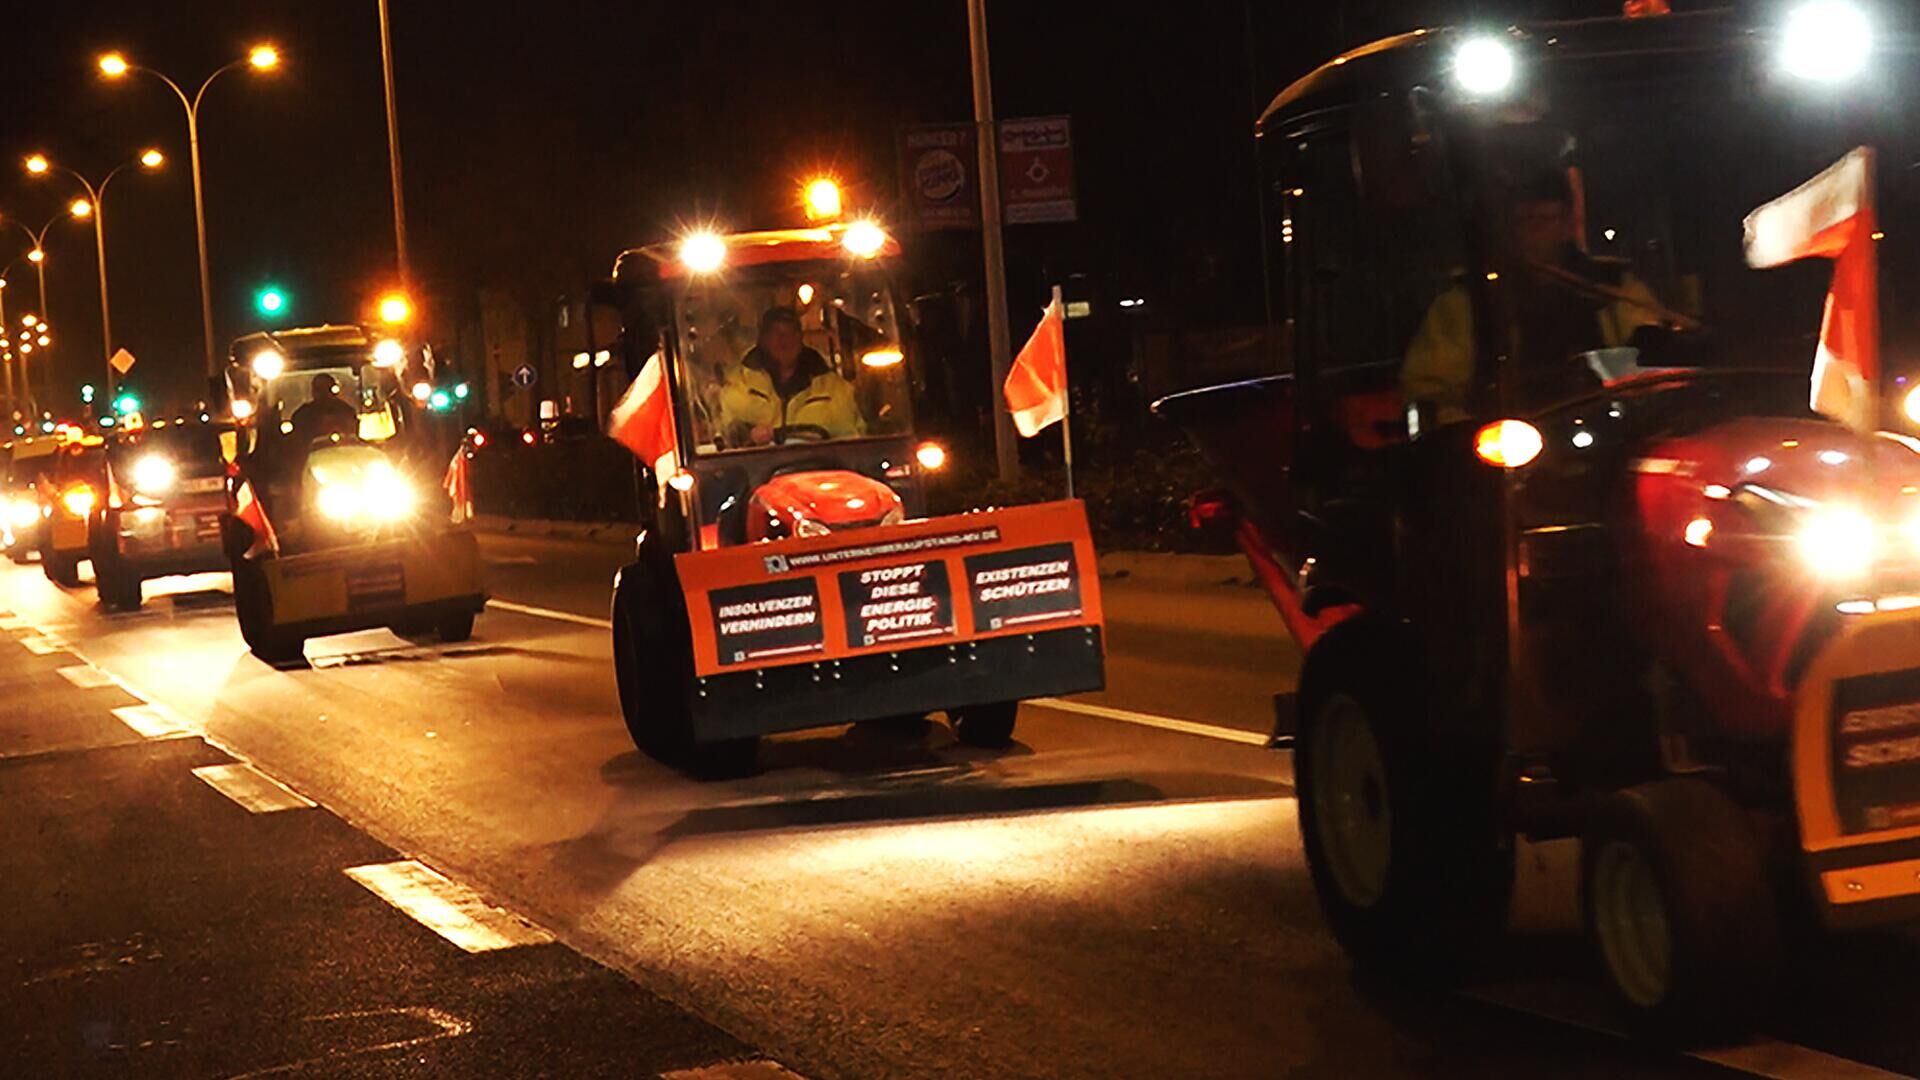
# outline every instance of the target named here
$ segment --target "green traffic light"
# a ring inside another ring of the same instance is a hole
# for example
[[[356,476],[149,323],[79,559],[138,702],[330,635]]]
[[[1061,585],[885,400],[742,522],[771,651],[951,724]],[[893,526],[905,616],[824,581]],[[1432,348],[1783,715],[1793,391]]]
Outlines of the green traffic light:
[[[255,298],[255,305],[258,312],[265,316],[274,316],[282,313],[288,305],[288,295],[277,286],[270,286],[257,291]]]
[[[457,399],[464,400],[468,397],[470,390],[469,384],[465,382],[461,382],[454,387],[454,395]]]
[[[95,400],[96,388],[91,384],[86,384],[81,387],[81,395],[84,403],[91,403]]]
[[[443,411],[451,407],[452,399],[446,390],[436,390],[430,395],[429,405],[432,410]]]
[[[115,411],[123,414],[137,411],[140,406],[140,401],[135,395],[129,393],[118,396],[113,403]]]

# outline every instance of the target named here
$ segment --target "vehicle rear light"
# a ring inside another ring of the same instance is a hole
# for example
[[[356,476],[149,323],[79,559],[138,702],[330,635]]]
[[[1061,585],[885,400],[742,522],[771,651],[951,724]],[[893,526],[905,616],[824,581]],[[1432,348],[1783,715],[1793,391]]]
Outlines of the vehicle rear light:
[[[1544,445],[1543,438],[1538,429],[1526,421],[1511,419],[1503,419],[1484,425],[1475,435],[1474,450],[1477,457],[1487,464],[1508,469],[1519,468],[1529,463],[1539,455]]]
[[[1189,501],[1187,509],[1190,528],[1198,532],[1210,532],[1227,528],[1233,524],[1236,514],[1231,496],[1221,489],[1210,489],[1195,494]]]

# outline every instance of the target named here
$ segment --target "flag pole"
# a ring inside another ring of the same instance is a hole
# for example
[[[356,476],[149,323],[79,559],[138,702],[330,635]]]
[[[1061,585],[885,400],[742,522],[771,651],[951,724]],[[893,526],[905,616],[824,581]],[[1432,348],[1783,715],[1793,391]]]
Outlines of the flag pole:
[[[1061,351],[1064,401],[1062,411],[1061,428],[1063,439],[1063,452],[1066,480],[1066,496],[1070,501],[1075,497],[1074,480],[1073,449],[1071,430],[1071,399],[1069,370],[1067,365],[1064,341],[1065,312],[1062,289],[1058,284],[1052,287],[1052,308],[1061,321]]]

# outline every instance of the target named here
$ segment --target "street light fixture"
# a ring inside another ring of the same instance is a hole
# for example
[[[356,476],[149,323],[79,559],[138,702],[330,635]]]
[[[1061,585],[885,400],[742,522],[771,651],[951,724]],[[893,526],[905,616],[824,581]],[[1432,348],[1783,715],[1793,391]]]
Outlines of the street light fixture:
[[[75,198],[69,205],[69,214],[76,219],[91,219],[94,227],[103,341],[103,359],[107,365],[107,386],[112,389],[115,374],[112,363],[114,352],[111,328],[106,256],[104,240],[104,196],[114,178],[128,168],[137,167],[150,171],[157,169],[165,158],[158,150],[149,148],[136,157],[113,168],[96,184],[75,170],[49,161],[44,155],[36,154],[28,159],[27,171],[36,176],[55,171],[65,174],[79,183],[86,192],[85,198]]]
[[[157,79],[173,91],[185,110],[189,137],[191,170],[193,183],[202,313],[205,368],[209,376],[217,374],[198,122],[200,105],[209,87],[224,74],[243,67],[262,73],[278,70],[282,56],[270,42],[253,45],[246,56],[220,67],[205,79],[191,97],[175,80],[156,70],[132,63],[122,53],[110,52],[98,58],[98,70],[108,80],[117,80],[131,73],[145,74]]]
[[[32,245],[24,256],[35,268],[39,295],[39,315],[42,319],[48,315],[48,308],[45,269],[46,257],[44,241],[53,224],[71,216],[71,208],[50,218],[38,231],[10,216],[0,214],[0,227],[11,226],[20,229]],[[21,374],[21,394],[32,401],[31,384],[26,362],[22,353]],[[40,164],[40,172],[46,172],[48,164],[43,155],[35,155],[27,160],[28,169],[31,173],[36,159]],[[0,306],[0,325],[4,325],[4,308]],[[42,356],[42,364],[47,363],[47,358]]]

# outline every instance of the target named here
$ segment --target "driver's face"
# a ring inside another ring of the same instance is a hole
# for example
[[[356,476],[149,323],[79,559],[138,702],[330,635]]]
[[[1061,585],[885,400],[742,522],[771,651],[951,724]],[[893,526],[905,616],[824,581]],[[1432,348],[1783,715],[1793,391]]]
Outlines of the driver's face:
[[[1575,242],[1575,221],[1572,207],[1564,202],[1549,200],[1537,200],[1518,203],[1514,206],[1512,220],[1516,245],[1523,261],[1559,266],[1565,260],[1567,251]]]
[[[800,355],[803,342],[800,330],[788,322],[776,322],[766,330],[764,346],[775,361],[784,367],[796,363]]]

